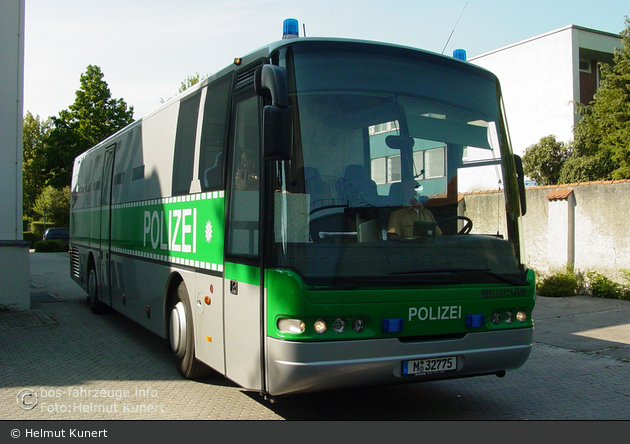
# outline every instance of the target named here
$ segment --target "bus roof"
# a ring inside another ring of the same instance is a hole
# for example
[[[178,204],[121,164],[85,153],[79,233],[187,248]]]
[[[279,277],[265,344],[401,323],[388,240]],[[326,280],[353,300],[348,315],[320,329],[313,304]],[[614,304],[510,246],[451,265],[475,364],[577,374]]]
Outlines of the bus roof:
[[[268,58],[274,53],[283,48],[308,43],[327,45],[333,44],[350,45],[359,45],[389,48],[398,51],[408,51],[412,53],[422,54],[434,63],[443,64],[451,64],[474,72],[478,75],[492,76],[498,83],[496,76],[486,69],[463,60],[426,50],[409,46],[375,41],[355,39],[320,37],[298,37],[275,41],[259,48],[243,56],[234,58],[235,62],[225,67],[216,73],[204,79],[137,120],[113,134],[85,152],[84,154],[98,147],[111,143],[112,139],[140,124],[144,120],[156,114],[186,98],[213,81],[231,72],[244,68],[257,61]]]

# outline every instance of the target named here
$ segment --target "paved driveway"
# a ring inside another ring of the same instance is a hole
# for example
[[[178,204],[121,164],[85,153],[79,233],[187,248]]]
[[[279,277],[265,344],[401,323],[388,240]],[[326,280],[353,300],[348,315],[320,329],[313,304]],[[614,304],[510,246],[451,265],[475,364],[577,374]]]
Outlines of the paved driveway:
[[[98,316],[92,315],[85,301],[85,294],[69,277],[67,254],[31,253],[31,285],[32,309],[22,313],[0,313],[0,420],[66,419],[89,420],[109,419],[264,420],[288,419],[293,420],[391,420],[568,419],[630,419],[630,302],[595,299],[588,297],[558,298],[538,298],[535,314],[535,342],[531,358],[523,367],[500,378],[494,376],[399,386],[377,387],[282,397],[277,404],[269,404],[257,394],[246,392],[218,374],[200,382],[183,380],[175,369],[165,342],[148,331],[117,314]]]

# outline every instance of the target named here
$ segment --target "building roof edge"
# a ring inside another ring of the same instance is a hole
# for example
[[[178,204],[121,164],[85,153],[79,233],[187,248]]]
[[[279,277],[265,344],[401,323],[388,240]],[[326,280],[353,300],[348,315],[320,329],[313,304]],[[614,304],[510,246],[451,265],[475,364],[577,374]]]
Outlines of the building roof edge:
[[[469,57],[467,61],[472,62],[477,59],[499,52],[518,46],[562,32],[575,29],[579,31],[592,33],[620,39],[620,34],[611,33],[606,31],[602,31],[573,24],[570,24],[563,27],[552,30],[517,42],[495,49],[486,52],[475,56]]]

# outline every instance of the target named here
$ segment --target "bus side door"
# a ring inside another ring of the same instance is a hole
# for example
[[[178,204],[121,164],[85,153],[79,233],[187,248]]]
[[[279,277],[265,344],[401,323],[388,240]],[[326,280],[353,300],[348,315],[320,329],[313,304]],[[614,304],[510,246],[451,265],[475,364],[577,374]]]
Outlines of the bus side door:
[[[110,282],[111,278],[110,270],[111,226],[111,202],[112,194],[113,174],[116,149],[116,145],[112,145],[106,149],[104,157],[102,180],[101,181],[101,199],[100,222],[100,244],[99,271],[100,297],[105,304],[111,306],[111,286]]]
[[[260,115],[259,99],[251,88],[235,95],[231,149],[232,155],[228,170],[228,177],[226,241],[226,257],[224,275],[224,317],[226,372],[227,377],[240,385],[249,389],[263,389],[263,350],[262,333],[263,329],[262,312],[263,289],[261,285],[260,253],[260,204],[261,200],[260,185]]]

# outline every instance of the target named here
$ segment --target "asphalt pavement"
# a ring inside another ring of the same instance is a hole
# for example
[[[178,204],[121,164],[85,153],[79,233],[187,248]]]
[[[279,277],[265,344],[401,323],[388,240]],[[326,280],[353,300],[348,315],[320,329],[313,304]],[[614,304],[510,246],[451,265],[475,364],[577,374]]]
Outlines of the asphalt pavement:
[[[87,306],[85,292],[70,278],[68,255],[63,253],[30,253],[31,309],[23,312],[0,312],[0,420],[65,419],[229,419],[271,420],[301,417],[294,407],[301,405],[289,401],[277,408],[272,408],[255,394],[247,393],[218,374],[209,381],[184,381],[177,372],[164,341],[136,324],[116,314],[101,316],[92,315]],[[497,380],[504,384],[536,385],[547,370],[544,360],[560,358],[561,367],[575,373],[575,367],[592,366],[593,372],[605,372],[608,387],[619,379],[622,386],[612,387],[596,413],[583,411],[585,402],[576,402],[575,411],[570,410],[565,399],[554,399],[563,396],[572,396],[561,391],[551,395],[544,384],[536,389],[540,395],[535,404],[510,412],[483,388],[467,383],[473,393],[488,404],[485,410],[464,403],[461,411],[453,410],[453,402],[445,399],[445,393],[459,403],[460,382],[428,384],[412,390],[440,400],[441,411],[410,410],[409,418],[451,415],[455,419],[493,418],[504,419],[526,419],[541,416],[539,405],[562,405],[567,411],[555,414],[557,418],[630,418],[627,407],[622,411],[606,402],[613,396],[621,402],[629,396],[626,378],[615,378],[615,374],[626,375],[630,361],[630,302],[581,296],[560,298],[538,297],[535,310],[534,352],[524,371],[518,370],[513,379],[489,377],[478,379],[478,386],[500,391]],[[594,391],[590,394],[583,392],[586,399],[593,399],[601,389],[596,388],[596,375],[588,374],[590,368],[579,368]],[[405,401],[410,390],[401,387],[385,392],[389,397],[396,393]],[[336,405],[334,396],[315,398],[305,395],[301,400],[316,399]],[[383,391],[366,391],[361,393],[376,397]],[[23,405],[16,407],[16,399],[21,393]],[[388,416],[387,409],[372,415]],[[359,392],[340,392],[337,396],[344,396]],[[37,405],[28,404],[34,398]],[[563,385],[559,379],[554,385]]]

